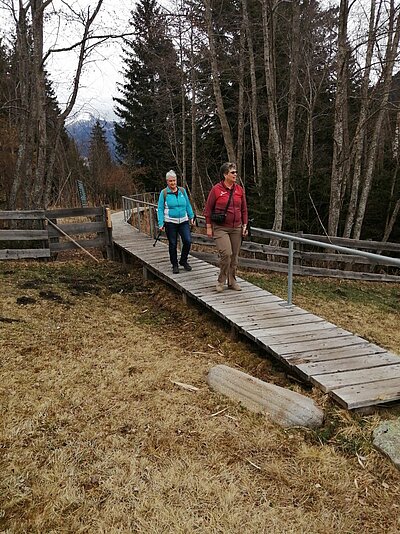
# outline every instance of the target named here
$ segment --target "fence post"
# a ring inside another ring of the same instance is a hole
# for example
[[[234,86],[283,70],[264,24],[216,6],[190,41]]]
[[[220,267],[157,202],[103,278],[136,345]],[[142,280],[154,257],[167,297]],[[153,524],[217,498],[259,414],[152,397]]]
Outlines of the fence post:
[[[288,266],[288,284],[287,301],[288,305],[292,305],[293,280],[293,265],[294,247],[294,243],[292,239],[289,239],[289,245]]]
[[[136,201],[136,211],[137,215],[138,229],[140,233],[141,231],[141,225],[140,210],[140,206],[138,201]]]
[[[111,211],[109,207],[105,207],[103,213],[103,217],[105,224],[105,241],[106,253],[107,259],[114,259],[114,252],[112,236],[112,226]]]

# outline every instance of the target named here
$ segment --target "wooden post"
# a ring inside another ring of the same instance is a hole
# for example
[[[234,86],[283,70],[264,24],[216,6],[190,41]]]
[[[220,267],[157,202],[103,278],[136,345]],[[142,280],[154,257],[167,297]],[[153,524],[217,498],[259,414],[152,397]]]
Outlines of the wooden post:
[[[103,217],[105,224],[105,229],[104,233],[105,239],[105,245],[106,255],[107,259],[112,260],[114,259],[114,250],[112,236],[112,226],[111,211],[109,207],[105,207],[103,213]]]
[[[146,265],[143,265],[142,271],[144,280],[146,281],[150,280],[154,280],[156,277],[152,271],[148,269]]]
[[[239,336],[239,333],[237,328],[233,325],[231,326],[230,337],[232,341],[237,341]]]

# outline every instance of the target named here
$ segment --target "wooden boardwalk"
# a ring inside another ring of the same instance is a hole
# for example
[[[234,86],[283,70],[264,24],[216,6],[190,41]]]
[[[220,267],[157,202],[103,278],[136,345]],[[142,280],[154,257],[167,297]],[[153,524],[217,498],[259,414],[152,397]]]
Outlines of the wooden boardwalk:
[[[153,247],[154,240],[124,222],[122,212],[113,215],[113,242],[120,250],[140,260],[145,272],[149,271],[179,290],[185,298],[190,297],[203,305],[229,323],[231,327],[260,345],[267,353],[282,362],[292,373],[313,384],[331,396],[340,404],[350,410],[400,400],[400,357],[294,305],[288,306],[284,300],[242,279],[237,279],[243,289],[240,293],[228,290],[219,294],[215,290],[218,268],[192,256],[189,260],[194,270],[190,272],[181,271],[178,275],[172,275],[167,245],[160,243]]]

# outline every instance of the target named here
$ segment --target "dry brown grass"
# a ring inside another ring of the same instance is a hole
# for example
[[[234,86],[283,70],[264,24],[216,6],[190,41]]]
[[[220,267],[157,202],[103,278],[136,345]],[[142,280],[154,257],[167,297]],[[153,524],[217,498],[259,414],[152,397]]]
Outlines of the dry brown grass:
[[[371,432],[383,417],[395,417],[396,409],[364,417],[341,410],[318,391],[305,391],[247,341],[232,342],[225,325],[196,305],[183,306],[178,295],[158,281],[142,284],[140,267],[125,273],[119,265],[103,262],[99,265],[76,261],[68,263],[40,264],[0,264],[0,345],[2,369],[1,399],[0,531],[10,533],[242,533],[394,533],[399,531],[400,473],[371,447]],[[210,391],[204,381],[211,366],[221,363],[231,365],[271,382],[305,392],[325,408],[327,416],[325,427],[315,432],[298,429],[287,431]],[[193,393],[174,384],[173,380],[198,386],[199,390]],[[341,316],[347,317],[342,305]]]

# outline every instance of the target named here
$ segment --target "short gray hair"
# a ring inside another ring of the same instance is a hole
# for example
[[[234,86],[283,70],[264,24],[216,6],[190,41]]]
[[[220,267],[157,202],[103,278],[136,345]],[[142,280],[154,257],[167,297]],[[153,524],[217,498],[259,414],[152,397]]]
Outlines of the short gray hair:
[[[220,168],[220,175],[221,179],[223,179],[225,175],[226,174],[227,174],[233,169],[237,170],[236,169],[236,164],[232,162],[225,162],[227,163],[223,163]]]
[[[172,170],[167,171],[166,175],[166,179],[167,181],[169,177],[177,179],[177,176],[174,170],[170,169]]]

